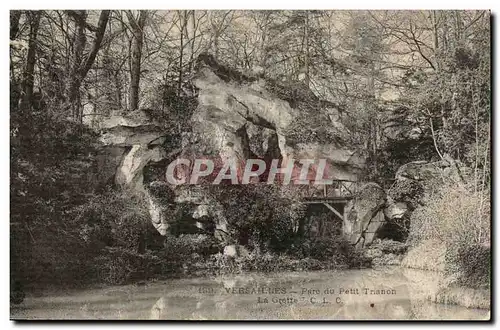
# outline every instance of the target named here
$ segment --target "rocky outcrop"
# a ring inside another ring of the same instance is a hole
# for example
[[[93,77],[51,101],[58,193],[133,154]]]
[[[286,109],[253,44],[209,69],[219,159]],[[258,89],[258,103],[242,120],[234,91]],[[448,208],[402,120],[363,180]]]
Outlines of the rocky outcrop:
[[[360,188],[354,200],[345,206],[348,208],[347,215],[347,220],[344,226],[344,233],[350,240],[352,244],[359,248],[369,244],[373,241],[378,230],[382,226],[385,221],[383,209],[386,202],[386,193],[377,183],[367,183]]]
[[[447,155],[446,154],[442,160],[433,162],[421,161],[414,161],[401,166],[397,171],[395,177],[397,181],[408,180],[420,181],[427,186],[431,184],[440,184],[453,181],[457,182],[470,173],[470,170]]]
[[[188,211],[196,222],[195,224],[199,229],[212,232],[217,239],[222,242],[229,242],[230,233],[231,229],[225,216],[224,209],[220,202],[214,198],[208,191],[208,188],[203,186],[185,186],[181,185],[174,188],[175,195],[174,199],[174,203],[188,205],[190,210]]]
[[[396,202],[390,197],[389,196],[386,203],[386,207],[384,209],[384,214],[387,220],[398,220],[402,219],[408,214],[409,210],[408,204],[405,202]]]
[[[136,190],[143,190],[143,169],[151,161],[157,162],[163,159],[165,155],[164,149],[158,146],[151,147],[151,145],[143,144],[134,144],[122,158],[122,160],[118,168],[115,179],[116,183],[123,186],[132,187]]]
[[[162,147],[165,137],[165,131],[160,124],[156,121],[145,111],[133,111],[124,113],[114,113],[103,120],[100,126],[101,132],[100,142],[103,144],[105,152],[103,153],[101,161],[105,167],[115,168],[113,179],[116,184],[139,191],[143,191],[143,169],[150,161],[159,161],[165,157],[166,152]]]
[[[411,110],[405,107],[395,106],[388,103],[380,117],[381,121],[381,131],[383,140],[390,141],[413,140],[417,140],[424,134],[418,122],[413,118]]]
[[[208,151],[226,161],[233,161],[240,166],[253,154],[274,153],[284,160],[293,159],[326,159],[333,179],[354,180],[364,165],[364,159],[361,154],[347,147],[343,137],[347,133],[339,121],[332,123],[332,117],[326,109],[313,110],[306,108],[294,108],[286,101],[269,92],[265,81],[251,79],[236,81],[227,79],[214,69],[213,63],[205,61],[200,63],[198,73],[193,82],[199,90],[198,105],[192,117],[194,134],[203,139],[197,139],[201,145],[193,152]],[[250,140],[262,143],[249,143]]]
[[[418,161],[411,162],[403,165],[397,170],[395,177],[395,181],[388,191],[388,199],[384,211],[386,219],[390,222],[398,222],[399,226],[404,225],[408,226],[410,216],[413,210],[422,204],[425,204],[427,199],[431,192],[443,186],[441,185],[461,181],[463,176],[469,174],[470,170],[449,157],[445,155],[444,159],[436,162]]]
[[[168,216],[175,213],[175,202],[174,204],[175,195],[174,191],[164,182],[153,182],[148,184],[144,190],[144,195],[148,208],[152,224],[159,233],[164,236],[168,233],[169,221]]]
[[[225,162],[234,161],[242,170],[246,160],[250,158],[273,159],[326,159],[329,177],[334,179],[349,180],[356,180],[364,165],[363,155],[349,148],[345,139],[350,134],[342,124],[339,112],[330,107],[326,107],[312,110],[296,102],[292,104],[275,93],[266,80],[247,77],[231,70],[220,66],[209,57],[199,61],[197,72],[193,84],[198,88],[198,105],[191,118],[192,131],[183,135],[181,157],[191,159],[202,157],[207,157]],[[203,188],[190,186],[180,186],[174,188],[175,193],[174,202],[190,205],[191,213],[197,227],[203,230],[214,226],[216,235],[225,241],[231,231],[224,215],[224,211],[217,202],[209,199],[209,194],[202,192]]]
[[[247,257],[251,254],[249,252],[244,246],[240,245],[229,245],[225,247],[223,251],[223,255],[229,257],[233,258],[238,257]]]
[[[309,89],[305,96],[300,93],[302,86],[291,93],[274,82],[267,81],[256,76],[250,77],[219,65],[210,56],[204,55],[198,61],[196,74],[192,82],[198,93],[198,103],[189,122],[190,128],[177,137],[180,141],[178,154],[172,157],[172,151],[166,148],[169,139],[168,128],[149,111],[115,112],[100,123],[101,136],[104,152],[100,163],[116,184],[142,193],[149,208],[152,223],[160,234],[166,235],[179,204],[184,205],[194,226],[203,231],[211,232],[222,241],[230,242],[231,229],[225,217],[223,207],[199,186],[172,186],[165,182],[165,166],[174,158],[186,158],[191,159],[204,157],[219,160],[223,162],[235,161],[241,171],[247,159],[252,158],[289,160],[294,159],[325,159],[327,163],[327,176],[332,179],[355,181],[364,167],[364,155],[348,145],[350,133],[342,123],[342,116],[333,104],[319,100]],[[373,230],[379,214],[364,209],[372,207],[359,203],[354,207],[360,219],[356,223],[365,240],[371,237],[365,232]],[[155,175],[145,175],[155,164],[160,164]]]
[[[383,227],[379,228],[377,235],[378,238],[388,238],[403,241],[407,239],[410,227],[412,212],[417,208],[427,204],[430,198],[434,198],[436,192],[444,185],[460,182],[467,176],[471,174],[471,170],[445,154],[441,161],[414,161],[403,165],[397,170],[393,184],[387,191],[387,200],[384,207],[385,223]]]

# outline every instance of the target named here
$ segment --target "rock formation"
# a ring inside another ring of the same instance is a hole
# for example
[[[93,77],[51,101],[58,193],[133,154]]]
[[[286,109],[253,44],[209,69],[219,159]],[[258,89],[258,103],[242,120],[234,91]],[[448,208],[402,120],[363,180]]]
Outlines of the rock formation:
[[[149,208],[152,223],[161,235],[166,235],[177,205],[182,204],[189,205],[193,224],[201,230],[209,230],[221,240],[227,242],[231,231],[220,204],[206,193],[203,186],[172,186],[165,182],[164,174],[167,164],[176,157],[190,158],[211,157],[225,162],[234,161],[242,167],[248,158],[275,159],[326,159],[330,177],[339,180],[356,181],[364,166],[363,155],[348,146],[349,131],[343,126],[339,112],[330,104],[321,102],[310,95],[301,95],[307,102],[289,101],[285,91],[273,82],[243,75],[219,65],[210,57],[199,60],[198,71],[193,81],[198,91],[198,104],[192,115],[190,122],[191,130],[176,138],[182,141],[179,150],[173,150],[164,143],[169,137],[169,130],[167,126],[153,117],[151,111],[137,111],[112,114],[100,123],[102,150],[99,162],[102,181],[108,182],[112,179],[115,184],[142,193]],[[460,165],[446,159],[439,162],[412,162],[401,167],[396,174],[396,182],[387,195],[379,185],[371,183],[361,186],[354,200],[346,205],[347,218],[344,222],[344,233],[355,246],[362,247],[369,245],[386,223],[407,218],[415,206],[410,197],[418,197],[418,191],[400,192],[402,190],[441,178],[457,180],[461,175]],[[145,181],[145,171],[153,164],[159,164],[159,174]],[[392,136],[396,139],[399,133],[393,132]],[[389,122],[387,129],[392,127]]]
[[[287,99],[286,90],[275,83],[254,77],[249,77],[219,65],[209,56],[200,56],[197,66],[197,73],[193,81],[198,93],[198,104],[191,117],[189,130],[176,137],[181,141],[179,150],[174,150],[165,142],[169,137],[169,127],[153,117],[153,111],[139,111],[115,113],[103,120],[100,126],[103,149],[100,164],[107,182],[112,179],[116,184],[143,194],[149,208],[152,222],[160,234],[166,235],[177,204],[189,205],[193,223],[200,229],[214,227],[214,234],[223,241],[231,230],[224,216],[224,211],[217,202],[205,193],[203,186],[170,186],[165,180],[166,165],[176,157],[192,159],[204,157],[226,161],[233,161],[242,166],[248,158],[275,159],[326,159],[331,179],[356,181],[364,166],[364,158],[361,153],[348,146],[349,131],[343,126],[340,115],[333,105],[318,99],[311,93],[302,97],[308,102]],[[378,200],[373,205],[355,204],[354,208],[360,217],[355,226],[362,233],[373,229],[379,209]],[[145,178],[145,173],[158,164],[158,170],[155,175]],[[366,197],[373,197],[371,190]],[[369,234],[364,238],[370,240]]]
[[[165,157],[166,151],[161,147],[165,138],[165,131],[159,123],[155,121],[144,111],[135,111],[122,114],[114,114],[107,118],[105,118],[101,124],[101,141],[106,151],[103,161],[107,163],[105,166],[114,169],[113,177],[116,184],[132,188],[136,190],[143,190],[143,169],[150,161],[159,161]]]
[[[203,186],[172,186],[164,180],[166,165],[177,156],[186,158],[211,157],[243,165],[246,159],[257,157],[263,159],[326,159],[332,179],[356,181],[365,164],[361,154],[348,148],[346,141],[347,132],[334,108],[318,107],[313,110],[305,106],[301,108],[291,107],[291,102],[277,96],[274,88],[269,88],[269,82],[221,70],[219,66],[209,61],[198,63],[198,72],[193,82],[198,89],[198,104],[191,118],[192,131],[183,133],[179,150],[167,149],[165,142],[169,135],[168,128],[146,111],[115,113],[101,121],[101,142],[103,146],[99,160],[101,179],[107,183],[112,179],[116,184],[143,194],[149,209],[152,223],[161,235],[166,235],[178,204],[190,205],[192,224],[202,230],[209,230],[220,240],[230,244],[231,229],[225,217],[223,207],[207,193]],[[419,187],[440,180],[459,180],[465,170],[452,161],[446,159],[438,162],[412,162],[404,165],[396,172],[396,182],[388,192],[388,197],[381,187],[374,183],[366,183],[358,189],[355,199],[347,204],[343,231],[354,246],[364,247],[370,244],[386,224],[408,218],[422,192]],[[145,171],[153,164],[159,164],[159,174],[145,181]],[[300,103],[295,102],[295,106],[302,107]]]
[[[355,199],[345,206],[348,208],[347,217],[348,218],[344,226],[344,233],[356,247],[364,247],[372,242],[378,230],[385,221],[383,209],[386,202],[386,193],[380,186],[375,183],[367,183],[361,187],[356,195]]]
[[[452,159],[446,156],[445,159],[436,162],[418,161],[411,162],[403,165],[397,170],[394,184],[389,190],[389,196],[387,206],[385,210],[387,219],[399,219],[413,210],[422,199],[425,198],[425,192],[429,192],[447,183],[461,181],[464,175],[469,175],[470,169],[458,164]]]
[[[405,202],[396,202],[390,197],[389,197],[386,204],[387,205],[384,210],[384,214],[387,219],[390,220],[402,219],[408,212],[409,211],[408,206]]]
[[[382,138],[385,140],[416,140],[420,138],[423,133],[418,122],[411,115],[411,109],[399,106],[395,107],[389,103],[388,103],[381,118],[382,122],[381,128],[382,134]]]
[[[364,165],[364,159],[361,154],[347,147],[344,140],[347,131],[340,121],[333,122],[326,108],[292,108],[288,102],[269,91],[265,81],[241,77],[239,82],[227,79],[227,75],[222,75],[211,61],[199,62],[199,70],[193,83],[199,90],[198,100],[199,104],[192,117],[194,135],[202,138],[197,140],[201,144],[195,152],[210,152],[218,156],[224,161],[233,160],[238,164],[244,164],[245,159],[258,155],[279,155],[283,160],[294,159],[326,159],[333,179],[354,181]]]

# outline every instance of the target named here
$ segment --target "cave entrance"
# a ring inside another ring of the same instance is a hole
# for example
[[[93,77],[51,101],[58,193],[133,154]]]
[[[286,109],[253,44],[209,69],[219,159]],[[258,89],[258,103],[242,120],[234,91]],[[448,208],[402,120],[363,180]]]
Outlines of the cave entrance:
[[[391,221],[387,221],[378,229],[374,239],[382,239],[380,240],[388,239],[400,242],[406,242],[408,238],[408,231],[410,224],[409,218],[405,218],[398,221],[400,222]]]

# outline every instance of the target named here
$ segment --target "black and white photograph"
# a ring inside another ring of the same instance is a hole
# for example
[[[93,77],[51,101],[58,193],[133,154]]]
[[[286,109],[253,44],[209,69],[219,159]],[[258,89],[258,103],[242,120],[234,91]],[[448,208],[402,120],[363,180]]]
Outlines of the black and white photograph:
[[[293,321],[492,320],[492,252],[492,13],[488,10],[450,10],[200,9],[47,9],[9,9],[9,60],[9,233],[10,321],[71,320]]]

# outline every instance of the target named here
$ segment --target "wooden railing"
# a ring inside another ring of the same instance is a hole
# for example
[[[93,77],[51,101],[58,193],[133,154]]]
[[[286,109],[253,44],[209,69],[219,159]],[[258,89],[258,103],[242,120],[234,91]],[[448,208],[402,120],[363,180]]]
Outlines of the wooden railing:
[[[339,200],[346,199],[346,200],[354,198],[356,194],[358,185],[357,182],[337,180],[329,185],[290,185],[293,190],[298,191],[301,197],[307,200],[337,199]],[[205,185],[183,185],[176,188],[180,191],[176,193],[182,195],[181,199],[193,200],[194,199],[202,199],[206,194]],[[267,186],[267,183],[255,183],[251,185]]]
[[[330,185],[311,185],[307,186],[304,190],[304,197],[309,198],[331,198],[336,197],[340,198],[343,197],[347,198],[351,198],[355,196],[357,187],[356,182],[348,181],[337,180]]]

